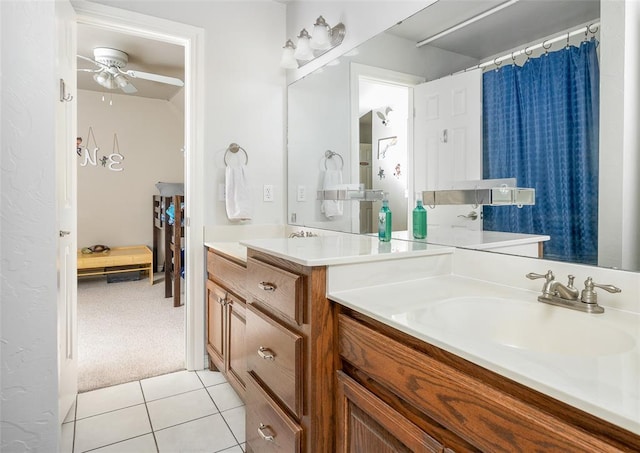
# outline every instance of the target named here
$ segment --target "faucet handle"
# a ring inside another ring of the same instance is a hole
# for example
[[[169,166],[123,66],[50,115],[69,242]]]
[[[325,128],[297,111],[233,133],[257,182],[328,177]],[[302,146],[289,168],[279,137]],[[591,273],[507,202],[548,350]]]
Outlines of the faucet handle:
[[[570,274],[569,276],[568,274],[568,288],[573,288],[573,287],[575,276]]]
[[[581,301],[585,303],[592,304],[597,304],[597,294],[594,290],[594,286],[595,287],[603,289],[608,292],[613,293],[620,293],[621,289],[613,285],[598,284],[593,281],[592,277],[588,277],[585,281],[585,288],[581,294]]]
[[[550,269],[546,274],[530,273],[526,274],[526,278],[533,280],[543,278],[548,282],[549,282],[553,281],[555,277],[553,273]]]

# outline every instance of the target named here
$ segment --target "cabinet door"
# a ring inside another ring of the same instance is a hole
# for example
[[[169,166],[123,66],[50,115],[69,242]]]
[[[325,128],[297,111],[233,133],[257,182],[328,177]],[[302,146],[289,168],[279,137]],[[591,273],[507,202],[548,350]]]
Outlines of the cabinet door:
[[[225,290],[208,279],[206,283],[207,293],[207,306],[208,312],[207,335],[207,351],[213,365],[220,371],[225,371],[225,353],[224,349],[225,319],[225,306],[227,302],[227,294]]]
[[[339,370],[337,374],[338,391],[337,418],[337,453],[345,453],[374,452],[378,453],[413,452],[443,452],[443,446],[425,432],[355,381]]]
[[[245,378],[247,367],[246,363],[245,342],[246,320],[246,304],[238,298],[230,294],[227,295],[228,302],[227,306],[228,326],[228,361],[227,366],[229,378],[237,380],[241,387],[245,386]]]

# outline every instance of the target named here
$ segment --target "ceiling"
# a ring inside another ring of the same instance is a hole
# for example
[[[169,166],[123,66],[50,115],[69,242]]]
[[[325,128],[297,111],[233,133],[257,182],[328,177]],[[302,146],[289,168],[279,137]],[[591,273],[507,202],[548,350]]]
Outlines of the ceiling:
[[[98,47],[106,47],[120,50],[128,54],[130,60],[124,70],[136,70],[178,78],[184,81],[184,63],[185,59],[183,46],[157,41],[109,30],[78,24],[78,54],[93,59],[93,48]],[[184,88],[166,84],[126,76],[138,91],[130,96],[169,100]],[[125,94],[119,89],[110,90],[103,87],[93,80],[93,73],[78,71],[77,76],[78,89],[109,93]],[[97,66],[85,60],[78,58],[77,63],[78,69],[96,69]]]
[[[504,50],[513,49],[528,44],[534,40],[545,38],[556,33],[591,21],[600,17],[600,0],[519,0],[511,5],[482,19],[434,41],[428,45],[482,60],[494,56],[497,49]],[[504,0],[440,0],[390,29],[389,33],[417,42],[435,35],[472,17],[507,2]]]
[[[521,0],[483,19],[430,43],[429,45],[478,59],[483,59],[494,56],[496,49],[512,49],[528,44],[534,39],[544,38],[557,32],[599,18],[600,12],[600,0]],[[184,50],[182,46],[78,24],[78,54],[93,59],[93,47],[110,47],[126,52],[129,56],[129,62],[126,68],[184,79]],[[440,0],[391,28],[388,32],[413,41],[418,42],[456,25],[473,16],[505,3],[508,0]],[[156,82],[130,78],[130,82],[137,88],[138,92],[131,95],[151,98],[169,100],[183,88]],[[90,73],[78,72],[78,88],[91,91],[121,93],[119,89],[109,90],[97,84]],[[78,68],[95,69],[95,65],[78,58]],[[524,35],[528,38],[522,43]]]

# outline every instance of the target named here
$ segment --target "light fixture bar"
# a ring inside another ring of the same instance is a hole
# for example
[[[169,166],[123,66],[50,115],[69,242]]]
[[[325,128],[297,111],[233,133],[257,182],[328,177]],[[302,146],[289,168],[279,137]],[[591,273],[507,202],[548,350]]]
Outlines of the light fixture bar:
[[[509,0],[497,6],[477,15],[470,18],[437,34],[420,41],[416,45],[417,48],[421,47],[443,37],[467,26],[493,14],[518,2],[520,0]]]

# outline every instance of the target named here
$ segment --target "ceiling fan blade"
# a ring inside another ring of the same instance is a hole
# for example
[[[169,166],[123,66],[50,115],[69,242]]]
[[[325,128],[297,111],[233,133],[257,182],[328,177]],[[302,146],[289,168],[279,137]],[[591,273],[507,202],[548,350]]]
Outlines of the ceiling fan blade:
[[[124,73],[130,76],[136,78],[144,79],[158,82],[177,86],[182,87],[184,86],[184,82],[181,80],[176,78],[155,74],[140,71],[128,70]]]
[[[85,72],[96,73],[102,71],[102,69],[88,69],[78,68],[77,71],[80,72]]]
[[[108,66],[94,60],[90,58],[82,56],[83,55],[77,55],[77,58],[90,62],[97,66],[101,68],[108,68]]]

